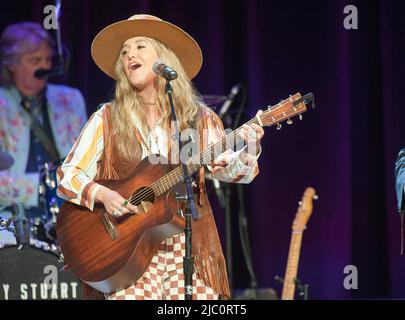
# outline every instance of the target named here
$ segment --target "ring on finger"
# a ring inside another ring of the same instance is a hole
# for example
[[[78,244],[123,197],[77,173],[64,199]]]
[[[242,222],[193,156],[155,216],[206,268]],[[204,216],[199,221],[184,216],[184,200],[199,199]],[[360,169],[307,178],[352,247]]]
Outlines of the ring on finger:
[[[125,200],[122,204],[121,206],[124,208],[128,205],[129,201],[127,200]]]

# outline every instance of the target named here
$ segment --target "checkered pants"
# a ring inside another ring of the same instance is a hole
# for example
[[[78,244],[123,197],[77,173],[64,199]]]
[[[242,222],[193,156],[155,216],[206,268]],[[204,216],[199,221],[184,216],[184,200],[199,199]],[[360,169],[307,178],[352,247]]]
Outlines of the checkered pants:
[[[158,251],[154,256],[145,272],[133,285],[128,288],[105,296],[107,300],[184,300],[184,284],[183,261],[183,257],[185,253],[185,237],[183,233],[164,240],[160,245]],[[193,300],[218,300],[218,294],[214,292],[212,288],[205,286],[204,282],[193,273]]]

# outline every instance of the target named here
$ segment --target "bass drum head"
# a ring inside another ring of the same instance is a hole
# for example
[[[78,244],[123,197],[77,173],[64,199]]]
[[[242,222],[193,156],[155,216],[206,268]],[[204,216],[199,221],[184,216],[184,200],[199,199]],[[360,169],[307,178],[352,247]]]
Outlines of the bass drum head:
[[[58,256],[51,252],[47,252],[41,249],[33,247],[19,250],[17,246],[12,245],[0,249],[0,300],[82,300],[82,286],[80,280],[74,276],[72,272],[59,271],[63,266],[58,260]]]

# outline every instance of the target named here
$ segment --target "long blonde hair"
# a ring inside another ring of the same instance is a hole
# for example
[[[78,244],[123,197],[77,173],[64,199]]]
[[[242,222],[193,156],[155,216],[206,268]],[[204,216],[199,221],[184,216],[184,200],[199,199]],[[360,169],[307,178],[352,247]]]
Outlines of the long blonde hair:
[[[149,131],[145,114],[148,110],[138,93],[131,85],[126,75],[120,58],[118,58],[115,65],[115,70],[117,77],[115,92],[115,97],[111,104],[110,110],[112,133],[116,138],[117,143],[116,148],[120,156],[129,161],[135,158],[135,132],[137,129],[147,136]],[[145,40],[151,43],[157,54],[160,59],[175,69],[178,74],[178,79],[172,82],[173,92],[173,99],[180,131],[190,127],[197,113],[198,109],[202,104],[202,100],[200,95],[192,85],[176,55],[160,41],[145,37]],[[162,117],[157,124],[170,131],[171,109],[165,91],[165,80],[160,77],[156,77],[154,85],[158,93],[157,103]],[[135,112],[135,115],[142,127],[136,127],[132,120],[131,112]]]

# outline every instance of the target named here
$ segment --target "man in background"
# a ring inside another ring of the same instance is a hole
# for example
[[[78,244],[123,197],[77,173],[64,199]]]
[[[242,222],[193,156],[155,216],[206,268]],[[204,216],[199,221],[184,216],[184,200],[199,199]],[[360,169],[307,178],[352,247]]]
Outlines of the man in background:
[[[57,161],[66,157],[87,119],[87,115],[84,100],[81,92],[77,89],[62,85],[49,84],[46,77],[40,78],[38,72],[46,72],[52,68],[52,59],[54,52],[54,41],[48,33],[40,24],[29,22],[24,22],[8,26],[2,33],[0,40],[0,150],[9,154],[14,160],[14,164],[9,168],[0,172],[0,213],[4,214],[6,209],[9,215],[11,210],[17,204],[26,211],[27,217],[37,217],[44,214],[44,207],[40,207],[38,190],[40,183],[40,175],[46,164],[51,171]]]

